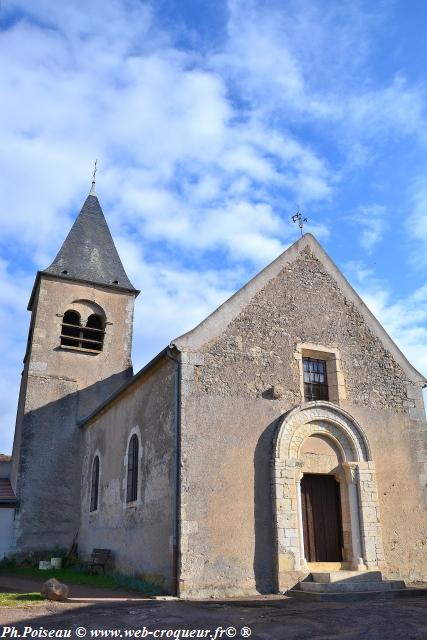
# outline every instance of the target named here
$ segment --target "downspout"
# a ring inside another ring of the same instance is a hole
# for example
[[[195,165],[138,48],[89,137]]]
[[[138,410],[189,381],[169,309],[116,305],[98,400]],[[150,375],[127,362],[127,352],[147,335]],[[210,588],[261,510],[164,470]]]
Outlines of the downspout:
[[[182,377],[181,370],[181,359],[171,356],[171,348],[177,348],[171,344],[166,356],[176,363],[175,393],[175,405],[176,413],[175,436],[175,514],[173,526],[173,556],[172,561],[173,587],[174,595],[179,596],[180,559],[180,530],[181,520],[180,516],[181,510],[181,381]]]

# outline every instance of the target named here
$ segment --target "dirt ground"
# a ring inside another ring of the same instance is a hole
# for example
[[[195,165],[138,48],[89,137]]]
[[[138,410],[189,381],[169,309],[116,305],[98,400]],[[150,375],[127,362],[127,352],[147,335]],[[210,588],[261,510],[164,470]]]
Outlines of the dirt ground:
[[[49,603],[20,609],[6,608],[0,610],[0,624],[4,625],[0,637],[31,637],[29,629],[71,630],[71,638],[98,636],[92,632],[99,629],[110,630],[103,637],[129,637],[130,630],[147,630],[210,629],[210,635],[203,636],[209,638],[247,638],[249,627],[252,639],[297,640],[395,640],[427,640],[427,598],[410,598],[358,603],[310,603],[296,601],[283,597],[278,599],[265,599],[238,601],[222,601],[134,600],[93,602]],[[151,634],[145,634],[146,638],[161,637]],[[15,626],[16,632],[8,629]]]
[[[123,598],[146,599],[140,594],[123,589],[110,589],[88,585],[80,585],[68,584],[70,595],[73,601],[87,599]],[[41,587],[45,580],[37,577],[25,577],[10,575],[0,574],[0,592],[10,592],[21,593],[40,592]]]

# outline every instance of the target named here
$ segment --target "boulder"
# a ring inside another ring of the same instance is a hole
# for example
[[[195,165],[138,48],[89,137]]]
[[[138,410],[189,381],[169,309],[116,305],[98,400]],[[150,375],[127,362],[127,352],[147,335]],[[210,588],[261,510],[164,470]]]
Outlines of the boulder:
[[[67,599],[69,592],[68,586],[60,582],[54,578],[51,578],[44,583],[41,590],[41,595],[50,600],[61,601]]]

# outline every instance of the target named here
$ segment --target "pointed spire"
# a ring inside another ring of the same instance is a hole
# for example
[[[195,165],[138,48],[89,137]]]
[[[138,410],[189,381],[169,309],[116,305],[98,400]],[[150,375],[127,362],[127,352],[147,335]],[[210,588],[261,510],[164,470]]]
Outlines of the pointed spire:
[[[96,168],[96,162],[91,191],[87,197],[79,214],[52,264],[41,273],[51,274],[66,280],[74,280],[103,285],[122,290],[137,292],[129,280],[119,256],[98,199],[94,191]]]

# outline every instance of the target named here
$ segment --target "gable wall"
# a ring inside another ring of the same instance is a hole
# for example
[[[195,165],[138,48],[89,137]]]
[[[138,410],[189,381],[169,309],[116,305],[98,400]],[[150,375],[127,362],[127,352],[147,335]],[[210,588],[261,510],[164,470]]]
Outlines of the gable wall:
[[[425,417],[420,384],[410,379],[370,329],[354,304],[345,298],[335,281],[308,248],[263,287],[219,337],[204,345],[197,353],[183,354],[183,394],[182,443],[183,471],[182,546],[182,594],[202,595],[228,589],[229,593],[255,590],[274,591],[276,574],[272,509],[270,466],[273,439],[279,417],[301,402],[298,362],[294,356],[298,343],[313,343],[339,349],[347,395],[341,406],[352,414],[361,425],[369,440],[377,470],[384,543],[389,574],[396,572],[413,579],[427,573],[426,561],[422,551],[425,538],[425,498],[422,489],[425,485]],[[283,397],[274,401],[270,390],[273,385],[283,388]]]
[[[87,559],[94,548],[108,548],[114,552],[114,568],[117,572],[146,579],[170,592],[173,588],[173,550],[175,490],[175,460],[176,392],[175,363],[168,359],[152,369],[144,380],[131,388],[94,421],[83,428],[83,448],[84,454],[82,480],[81,523],[79,535],[79,554]],[[128,443],[132,432],[138,433],[141,456],[137,504],[126,504],[126,468]],[[90,482],[92,463],[96,453],[100,458],[100,474],[99,507],[97,512],[90,514]]]

